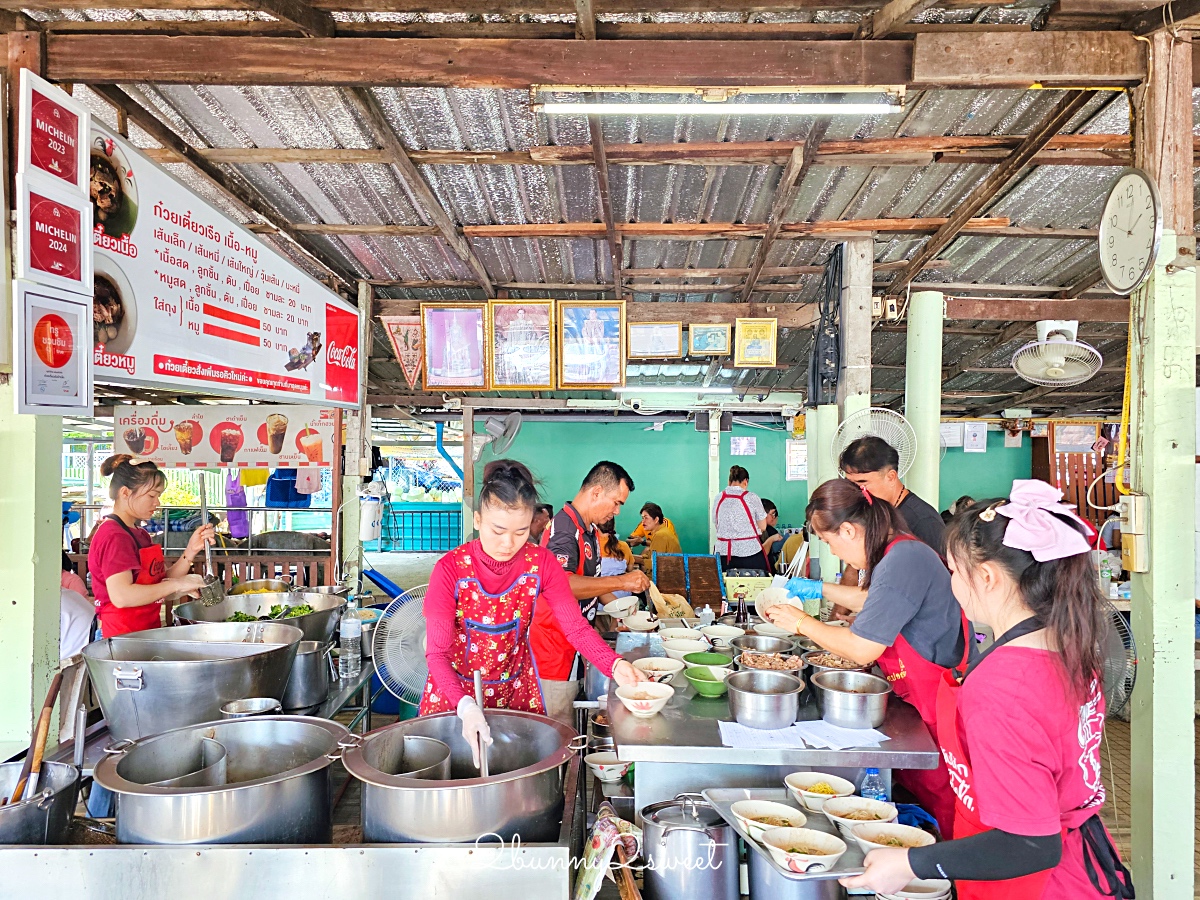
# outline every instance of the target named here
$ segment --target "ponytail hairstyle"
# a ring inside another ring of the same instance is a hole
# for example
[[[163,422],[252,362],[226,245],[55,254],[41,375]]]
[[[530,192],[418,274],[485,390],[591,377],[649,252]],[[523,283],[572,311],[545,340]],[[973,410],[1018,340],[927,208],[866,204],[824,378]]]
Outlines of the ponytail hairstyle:
[[[867,562],[867,568],[862,586],[869,586],[871,573],[882,558],[889,542],[898,535],[911,533],[902,515],[889,503],[846,479],[840,478],[824,482],[813,492],[805,512],[809,531],[832,532],[848,522],[863,528]]]
[[[107,458],[102,462],[100,470],[102,476],[111,477],[109,492],[110,498],[115,501],[118,497],[121,488],[128,488],[132,494],[155,487],[166,488],[166,475],[152,460],[144,459],[127,454],[117,454]]]
[[[620,539],[617,534],[614,520],[610,520],[596,526],[602,556],[617,559],[625,559],[619,548]]]
[[[528,509],[532,511],[538,504],[540,500],[531,471],[522,463],[509,459],[499,459],[488,463],[484,468],[482,488],[479,499],[479,508],[494,504],[510,509]]]
[[[745,468],[739,465],[735,465],[730,468],[728,480],[729,485],[739,484],[749,480],[749,473]]]
[[[995,513],[1005,499],[978,502],[964,510],[959,510],[947,526],[947,549],[956,561],[971,570],[986,562],[998,564],[1016,583],[1023,601],[1051,635],[1060,655],[1069,685],[1079,701],[1085,702],[1096,679],[1103,680],[1103,661],[1101,649],[1107,638],[1107,624],[1104,620],[1096,568],[1088,551],[1038,563],[1031,551],[1006,545],[1003,541],[1011,519]],[[1083,530],[1070,516],[1049,512],[1056,519],[1083,534]]]

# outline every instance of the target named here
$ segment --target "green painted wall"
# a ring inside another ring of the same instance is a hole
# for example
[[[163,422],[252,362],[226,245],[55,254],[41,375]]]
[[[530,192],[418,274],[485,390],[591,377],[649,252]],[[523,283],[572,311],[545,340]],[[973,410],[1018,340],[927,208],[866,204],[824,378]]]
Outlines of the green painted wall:
[[[588,423],[549,423],[527,418],[519,437],[507,455],[526,463],[541,482],[542,497],[557,507],[574,496],[584,475],[595,462],[607,458],[626,467],[637,485],[617,523],[619,533],[626,536],[638,524],[640,507],[647,501],[657,502],[675,523],[685,552],[708,552],[708,434],[696,432],[692,424],[666,424],[661,432],[644,430],[646,425],[636,422]],[[949,449],[941,464],[941,509],[966,492],[976,497],[1007,495],[1012,479],[1030,477],[1031,443],[1026,435],[1021,449],[1003,449],[1003,434],[991,432],[987,454],[965,454],[960,448]],[[786,432],[735,425],[732,436],[756,438],[755,456],[731,457],[729,433],[721,435],[721,483],[735,462],[744,466],[751,475],[750,489],[779,505],[782,523],[801,524],[808,495],[807,482],[785,482],[784,459]],[[482,466],[495,457],[487,449],[477,465],[477,485],[481,479]]]

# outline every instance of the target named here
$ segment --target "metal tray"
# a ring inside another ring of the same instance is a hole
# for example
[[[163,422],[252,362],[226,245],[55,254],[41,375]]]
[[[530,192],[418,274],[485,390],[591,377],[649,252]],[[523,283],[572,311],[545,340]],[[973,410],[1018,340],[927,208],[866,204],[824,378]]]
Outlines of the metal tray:
[[[842,836],[836,827],[821,813],[814,813],[797,805],[786,788],[722,788],[703,790],[701,795],[710,803],[745,842],[750,851],[760,854],[778,875],[793,881],[830,880],[864,873],[864,854],[856,842]],[[734,803],[743,800],[770,801],[787,805],[803,813],[807,819],[806,828],[831,834],[840,838],[847,844],[847,850],[832,869],[817,873],[798,874],[780,866],[766,849],[748,835],[732,812],[731,807]]]

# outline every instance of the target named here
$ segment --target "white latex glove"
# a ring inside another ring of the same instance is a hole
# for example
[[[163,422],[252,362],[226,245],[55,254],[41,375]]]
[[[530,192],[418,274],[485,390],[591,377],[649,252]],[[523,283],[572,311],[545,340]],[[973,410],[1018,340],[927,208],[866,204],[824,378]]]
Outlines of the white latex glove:
[[[474,765],[478,769],[480,765],[480,749],[482,745],[490,746],[493,742],[485,715],[472,697],[464,696],[460,701],[457,707],[457,714],[462,723],[462,736],[471,748]]]

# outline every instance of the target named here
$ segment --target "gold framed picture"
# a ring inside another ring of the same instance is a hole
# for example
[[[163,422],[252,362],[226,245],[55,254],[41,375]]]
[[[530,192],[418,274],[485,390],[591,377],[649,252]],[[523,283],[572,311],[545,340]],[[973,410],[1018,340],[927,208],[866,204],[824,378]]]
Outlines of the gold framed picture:
[[[777,318],[739,318],[735,320],[736,329],[734,366],[750,368],[755,367],[771,367],[776,366]]]
[[[559,301],[557,311],[558,355],[558,387],[563,388],[597,388],[623,386],[625,378],[625,301]]]
[[[555,300],[493,300],[488,305],[487,343],[491,390],[554,390]]]
[[[732,327],[728,324],[692,324],[688,326],[689,348],[689,355],[729,355],[731,351],[731,337]]]
[[[487,317],[487,303],[421,303],[421,342],[424,354],[424,373],[423,380],[425,389],[435,389],[451,391],[480,391],[488,389],[487,353],[484,339]]]
[[[655,359],[680,358],[684,357],[683,336],[683,327],[681,322],[640,322],[627,324],[628,359]]]

